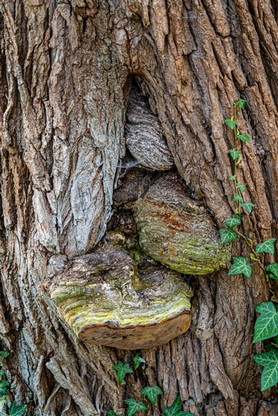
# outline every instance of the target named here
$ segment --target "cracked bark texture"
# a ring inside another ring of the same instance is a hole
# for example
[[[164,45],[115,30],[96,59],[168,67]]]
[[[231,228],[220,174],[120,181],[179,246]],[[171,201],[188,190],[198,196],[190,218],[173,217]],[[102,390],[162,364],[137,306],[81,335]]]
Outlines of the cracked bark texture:
[[[112,212],[111,208],[118,167],[125,153],[124,127],[130,81],[133,76],[149,101],[150,108],[157,117],[178,171],[195,198],[204,201],[220,227],[232,208],[231,169],[227,151],[232,146],[232,137],[222,120],[229,115],[234,100],[242,96],[248,103],[248,111],[240,118],[241,127],[251,135],[252,141],[246,145],[240,171],[248,196],[257,207],[245,225],[245,231],[258,240],[277,235],[278,195],[277,105],[278,101],[277,79],[278,53],[277,3],[273,0],[97,0],[0,0],[0,48],[1,195],[0,238],[1,279],[0,333],[2,349],[9,349],[14,355],[6,361],[16,399],[28,404],[29,415],[78,415],[82,416],[103,415],[112,407],[120,413],[125,397],[139,397],[141,386],[157,383],[165,392],[154,414],[180,394],[186,409],[199,415],[217,416],[244,415],[275,416],[278,410],[271,392],[259,393],[259,369],[252,360],[252,353],[260,348],[251,344],[254,319],[254,305],[268,298],[268,292],[260,271],[256,270],[251,279],[228,277],[226,271],[197,279],[193,303],[192,327],[188,333],[163,346],[143,353],[148,366],[144,374],[129,377],[128,382],[119,387],[111,367],[119,359],[130,360],[131,353],[104,347],[96,347],[90,351],[75,338],[65,323],[60,320],[44,289],[49,259],[57,274],[68,259],[90,252],[104,234]]]

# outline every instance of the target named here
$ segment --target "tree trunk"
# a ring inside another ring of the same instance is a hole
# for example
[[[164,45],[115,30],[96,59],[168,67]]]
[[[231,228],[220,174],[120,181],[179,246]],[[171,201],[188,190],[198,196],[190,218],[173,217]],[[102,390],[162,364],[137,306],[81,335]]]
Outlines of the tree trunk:
[[[230,116],[233,101],[241,97],[247,100],[248,109],[240,118],[241,127],[253,138],[246,146],[239,170],[249,198],[257,207],[244,223],[244,231],[257,241],[277,236],[278,194],[277,106],[278,102],[278,50],[277,5],[275,0],[171,0],[57,0],[0,0],[1,66],[0,102],[1,140],[1,209],[0,232],[1,288],[0,326],[1,348],[13,352],[7,363],[8,373],[17,400],[27,404],[29,415],[105,415],[108,409],[123,412],[123,400],[128,397],[139,398],[142,386],[157,384],[164,390],[163,397],[154,411],[155,416],[180,393],[184,409],[199,415],[245,415],[274,416],[278,410],[270,391],[262,395],[259,391],[259,369],[251,355],[262,346],[252,346],[255,305],[269,297],[265,281],[258,267],[251,278],[227,276],[227,270],[192,278],[195,292],[192,303],[192,323],[189,331],[166,344],[143,352],[148,368],[139,376],[129,375],[126,382],[119,386],[111,366],[119,360],[128,362],[134,353],[104,346],[87,346],[80,341],[57,312],[48,292],[49,278],[61,272],[69,260],[93,252],[105,234],[113,212],[113,194],[125,166],[126,143],[124,131],[129,97],[135,87],[147,98],[149,110],[157,119],[174,161],[175,168],[194,199],[203,202],[220,228],[233,209],[232,167],[227,153],[233,142],[232,135],[223,124],[223,119]],[[237,243],[233,247],[233,254],[246,253],[246,247]],[[146,169],[147,175],[161,175]]]

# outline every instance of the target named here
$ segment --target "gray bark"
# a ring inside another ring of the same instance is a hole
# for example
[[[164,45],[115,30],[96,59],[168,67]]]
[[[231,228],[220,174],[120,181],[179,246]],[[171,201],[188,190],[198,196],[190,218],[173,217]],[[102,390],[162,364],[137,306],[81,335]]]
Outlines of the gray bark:
[[[59,273],[71,258],[91,252],[104,235],[112,213],[113,194],[126,151],[124,131],[127,105],[132,79],[138,83],[159,123],[178,172],[194,198],[204,202],[220,228],[233,207],[230,163],[227,153],[233,138],[222,121],[229,115],[234,100],[242,96],[248,103],[248,110],[240,120],[241,126],[253,139],[246,146],[240,169],[243,182],[247,184],[247,195],[257,207],[243,230],[258,240],[277,236],[278,198],[277,102],[278,29],[276,2],[269,0],[192,0],[122,0],[62,0],[0,0],[0,97],[1,181],[0,232],[1,286],[0,329],[1,348],[13,352],[7,364],[14,394],[17,400],[28,404],[29,415],[67,416],[105,415],[109,407],[120,413],[125,397],[138,397],[142,386],[155,383],[163,387],[164,395],[159,406],[170,405],[179,392],[186,410],[209,416],[243,415],[275,416],[278,408],[271,393],[261,394],[259,390],[259,369],[252,360],[252,353],[261,347],[252,345],[255,305],[270,296],[259,268],[251,279],[227,277],[226,271],[196,279],[190,332],[163,346],[143,353],[148,369],[138,378],[131,375],[127,383],[119,387],[112,367],[119,359],[130,360],[131,353],[105,347],[86,348],[59,317],[45,287],[50,275]],[[236,244],[233,253],[245,252],[246,248]]]

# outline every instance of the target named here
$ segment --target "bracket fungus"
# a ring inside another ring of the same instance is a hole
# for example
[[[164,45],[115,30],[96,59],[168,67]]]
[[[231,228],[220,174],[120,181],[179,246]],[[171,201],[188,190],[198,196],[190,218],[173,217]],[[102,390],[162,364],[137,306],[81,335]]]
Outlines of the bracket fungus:
[[[174,173],[168,173],[159,178],[149,189],[143,199],[137,201],[135,212],[135,218],[141,246],[147,255],[176,271],[184,274],[205,275],[219,270],[227,265],[230,257],[229,249],[220,243],[217,228],[205,207],[187,195],[183,185]]]
[[[138,273],[135,261],[125,251],[118,247],[105,246],[99,248],[93,253],[82,256],[72,260],[64,271],[53,279],[49,288],[51,298],[55,302],[62,317],[73,330],[80,340],[88,346],[96,344],[130,350],[139,349],[147,349],[164,344],[187,330],[191,322],[190,309],[190,299],[193,291],[180,274],[162,266],[150,266]]]

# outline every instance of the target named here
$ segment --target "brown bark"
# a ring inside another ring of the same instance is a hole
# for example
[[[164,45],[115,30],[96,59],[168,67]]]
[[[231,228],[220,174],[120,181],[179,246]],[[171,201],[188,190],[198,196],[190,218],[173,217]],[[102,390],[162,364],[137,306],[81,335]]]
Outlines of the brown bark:
[[[125,153],[124,124],[131,79],[135,78],[149,100],[149,105],[158,118],[177,169],[195,199],[202,199],[220,227],[233,208],[230,163],[227,153],[232,144],[232,136],[223,123],[235,99],[242,97],[248,101],[248,110],[240,119],[241,126],[253,139],[246,146],[240,168],[242,182],[247,183],[247,195],[257,208],[245,224],[245,231],[258,240],[277,235],[278,197],[277,102],[278,29],[276,2],[269,0],[183,0],[98,0],[0,0],[1,54],[0,58],[1,188],[0,256],[1,260],[1,348],[12,350],[13,356],[7,363],[17,401],[28,403],[29,415],[104,415],[110,407],[120,412],[125,397],[137,396],[142,386],[155,383],[163,387],[164,395],[160,405],[169,405],[179,392],[185,408],[199,415],[250,415],[268,416],[276,414],[278,408],[271,393],[259,394],[259,369],[252,360],[252,337],[255,304],[269,298],[266,284],[258,269],[250,279],[227,277],[226,271],[198,278],[194,295],[191,330],[184,335],[159,348],[145,352],[146,372],[137,378],[131,375],[127,383],[119,387],[112,366],[118,359],[130,359],[131,353],[105,347],[88,348],[79,342],[58,315],[44,288],[46,278],[61,271],[68,259],[91,251],[104,235],[111,213],[113,194],[120,162]],[[239,245],[233,251],[247,250]]]

